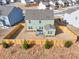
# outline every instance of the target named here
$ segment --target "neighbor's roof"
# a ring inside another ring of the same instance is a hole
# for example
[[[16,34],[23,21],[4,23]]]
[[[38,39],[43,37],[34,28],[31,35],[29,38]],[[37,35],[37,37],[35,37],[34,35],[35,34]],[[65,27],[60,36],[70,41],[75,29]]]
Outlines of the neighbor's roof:
[[[72,32],[78,36],[79,36],[79,28],[77,28],[71,25],[67,25],[68,29],[72,31]]]
[[[28,10],[30,9],[26,10],[26,11],[25,15],[27,17],[24,19],[29,20],[53,20],[54,16],[53,10],[46,10],[34,9],[30,10],[32,9]]]
[[[54,14],[63,14],[67,13],[70,14],[78,10],[79,10],[79,6],[73,8],[71,8],[61,12],[57,13]]]
[[[52,0],[33,0],[37,2],[42,1],[42,2],[46,1],[47,2]]]
[[[72,8],[65,11],[62,13],[69,13],[70,14],[78,10],[79,10],[79,5],[78,7]]]
[[[11,6],[0,6],[0,16],[8,16],[13,9],[15,7]]]

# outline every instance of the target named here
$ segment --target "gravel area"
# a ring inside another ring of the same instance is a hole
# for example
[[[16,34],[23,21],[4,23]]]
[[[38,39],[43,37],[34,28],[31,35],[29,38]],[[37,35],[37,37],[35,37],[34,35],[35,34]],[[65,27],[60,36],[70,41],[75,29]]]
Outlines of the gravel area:
[[[61,47],[55,46],[49,49],[44,49],[42,45],[35,45],[31,48],[26,50],[21,48],[20,45],[16,45],[11,47],[7,49],[2,48],[1,50],[0,48],[0,59],[79,59],[79,47],[77,43],[75,44],[74,44],[69,48]]]

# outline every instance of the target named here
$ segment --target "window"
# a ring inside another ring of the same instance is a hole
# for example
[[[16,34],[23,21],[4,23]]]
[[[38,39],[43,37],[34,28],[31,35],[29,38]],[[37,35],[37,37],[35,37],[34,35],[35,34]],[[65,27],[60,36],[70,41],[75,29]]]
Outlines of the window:
[[[43,27],[39,27],[39,29],[43,29]]]
[[[52,31],[49,33],[52,34]]]
[[[49,35],[49,30],[48,33]]]
[[[28,27],[29,29],[31,28],[29,27]]]
[[[38,22],[41,23],[41,21]]]
[[[31,26],[28,27],[29,29],[33,29],[33,27]]]
[[[43,29],[43,27],[40,28]]]
[[[48,34],[52,34],[52,31],[48,31]]]
[[[31,23],[31,20],[29,20],[29,23]]]

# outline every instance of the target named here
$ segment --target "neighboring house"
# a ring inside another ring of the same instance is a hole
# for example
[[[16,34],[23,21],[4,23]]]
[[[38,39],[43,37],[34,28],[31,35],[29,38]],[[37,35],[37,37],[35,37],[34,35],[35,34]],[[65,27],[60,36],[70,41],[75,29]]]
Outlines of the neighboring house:
[[[77,3],[77,5],[79,1],[77,0],[0,0],[0,3],[5,4],[7,3],[8,4],[12,2],[17,2],[26,3],[33,2],[40,3],[40,1],[44,2],[48,2],[51,1],[55,4],[57,1],[60,5],[64,5],[64,3],[68,3],[73,5]]]
[[[76,0],[76,3],[79,4],[79,0]]]
[[[43,2],[48,2],[52,0],[20,0],[21,4],[22,3],[34,2],[38,3]]]
[[[48,2],[42,2],[42,0],[39,4],[38,9],[46,9],[48,7],[49,9],[50,5]]]
[[[44,10],[40,9],[42,10],[36,9],[32,9],[34,10],[26,10],[25,17],[26,24],[27,30],[28,31],[35,31],[36,33],[36,35],[41,35],[50,36],[54,36],[55,34],[56,28],[55,30],[54,23],[54,15],[53,10]]]
[[[18,2],[25,3],[30,2],[34,2],[34,0],[0,0],[0,3],[4,4],[8,4],[12,2]]]
[[[6,0],[0,0],[0,5],[6,4]]]
[[[3,5],[11,3],[12,0],[0,0],[0,5]]]
[[[48,0],[44,1],[40,1],[38,8],[39,9],[52,9],[50,10],[54,9],[54,3],[51,1],[46,1]]]
[[[54,16],[56,16],[64,18],[64,16],[66,13],[69,14],[73,12],[74,11],[79,9],[79,6],[76,6],[72,7],[68,9],[58,12],[56,12],[55,11]]]
[[[57,2],[61,5],[68,6],[72,6],[79,3],[78,2],[77,0],[58,0],[55,2]],[[56,0],[54,0],[54,1],[55,1]]]
[[[72,9],[70,9],[65,12],[64,13],[64,17],[63,17],[66,22],[71,25],[77,28],[79,28],[79,6],[78,8],[74,9],[76,8]]]
[[[64,2],[62,0],[58,0],[58,2],[60,5],[64,5]]]
[[[34,0],[18,0],[18,2],[25,3],[34,2]]]
[[[22,10],[20,8],[11,6],[0,6],[0,27],[4,26],[8,26],[8,27],[13,25],[21,21],[21,19],[22,21],[24,17],[23,14]]]

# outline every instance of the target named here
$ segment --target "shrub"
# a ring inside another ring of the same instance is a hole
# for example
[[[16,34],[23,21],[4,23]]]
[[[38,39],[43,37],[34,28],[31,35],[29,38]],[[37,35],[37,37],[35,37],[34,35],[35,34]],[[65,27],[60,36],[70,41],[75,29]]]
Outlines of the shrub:
[[[24,49],[28,49],[30,47],[26,40],[25,40],[22,46]]]
[[[47,40],[45,43],[44,47],[47,49],[49,49],[51,46],[49,41]]]
[[[4,42],[2,42],[3,48],[9,48],[10,47],[8,43]]]
[[[64,47],[65,47],[69,48],[72,44],[72,42],[70,41],[66,41],[64,45]]]

